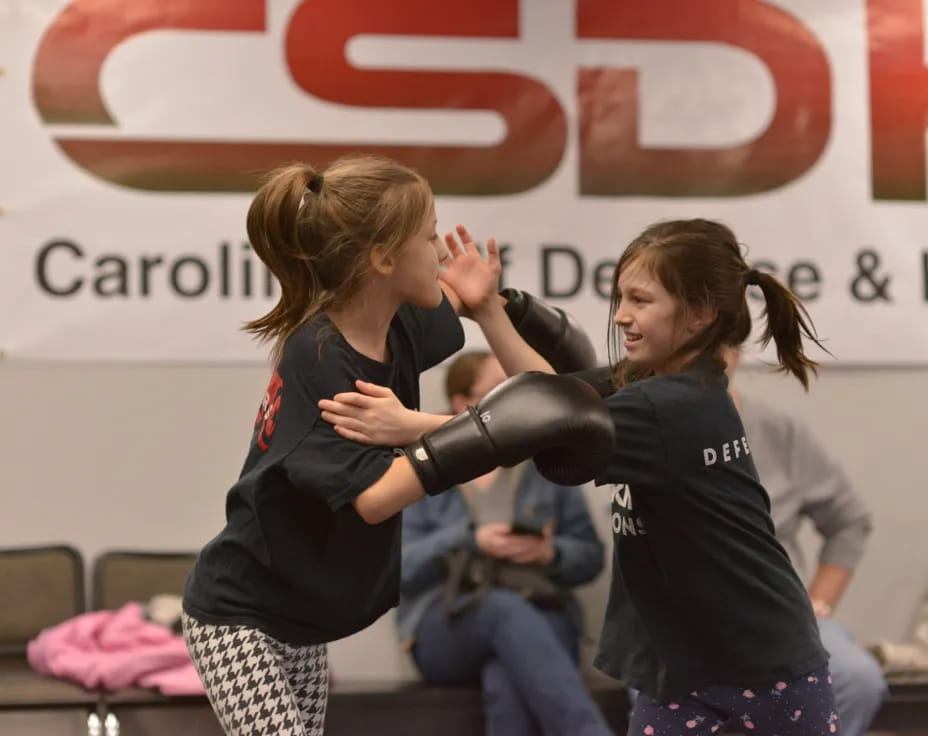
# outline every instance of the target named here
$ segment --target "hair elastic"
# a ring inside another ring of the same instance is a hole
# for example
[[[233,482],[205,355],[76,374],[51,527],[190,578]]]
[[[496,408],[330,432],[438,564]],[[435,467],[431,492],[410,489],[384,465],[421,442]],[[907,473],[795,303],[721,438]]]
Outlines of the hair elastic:
[[[324,177],[322,173],[315,173],[308,183],[307,187],[310,192],[317,193],[321,190],[324,182]]]

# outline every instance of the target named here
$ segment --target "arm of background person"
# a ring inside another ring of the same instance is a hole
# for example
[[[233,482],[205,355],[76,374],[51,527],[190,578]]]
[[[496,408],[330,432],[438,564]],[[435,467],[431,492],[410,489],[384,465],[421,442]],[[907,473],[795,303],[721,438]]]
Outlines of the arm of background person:
[[[790,466],[794,487],[801,489],[804,497],[801,509],[802,514],[809,517],[822,539],[817,568],[809,587],[810,597],[818,603],[817,612],[826,615],[837,606],[864,552],[867,541],[872,529],[872,516],[866,505],[853,488],[849,478],[840,466],[826,451],[804,423],[796,420]]]

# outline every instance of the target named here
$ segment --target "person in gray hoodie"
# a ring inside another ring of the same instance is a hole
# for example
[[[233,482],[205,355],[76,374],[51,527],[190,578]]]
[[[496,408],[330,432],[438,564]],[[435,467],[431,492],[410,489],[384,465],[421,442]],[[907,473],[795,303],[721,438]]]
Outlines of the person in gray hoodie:
[[[787,551],[797,571],[806,579],[823,644],[830,654],[830,669],[844,736],[863,736],[885,697],[888,690],[880,668],[874,657],[854,641],[848,630],[833,616],[863,554],[872,528],[871,513],[840,466],[826,451],[804,423],[796,417],[740,392],[730,384],[730,392],[741,417],[759,476],[770,497],[771,511],[778,539]],[[822,539],[816,566],[810,578],[806,559],[798,540],[798,530],[803,519],[809,519]],[[729,348],[725,356],[730,378],[739,366],[741,354],[739,348]]]

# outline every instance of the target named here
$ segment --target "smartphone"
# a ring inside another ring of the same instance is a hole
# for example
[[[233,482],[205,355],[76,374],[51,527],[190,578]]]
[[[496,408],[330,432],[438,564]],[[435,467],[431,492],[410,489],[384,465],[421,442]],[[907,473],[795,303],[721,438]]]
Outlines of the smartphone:
[[[514,522],[511,526],[511,533],[518,535],[529,535],[541,537],[545,536],[542,528],[519,522]]]

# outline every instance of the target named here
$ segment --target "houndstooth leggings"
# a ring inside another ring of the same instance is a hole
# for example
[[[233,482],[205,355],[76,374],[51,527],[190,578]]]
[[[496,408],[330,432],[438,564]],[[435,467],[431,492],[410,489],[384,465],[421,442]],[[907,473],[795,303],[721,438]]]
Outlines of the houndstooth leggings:
[[[184,636],[193,662],[203,683],[210,702],[227,736],[322,736],[328,687],[327,649],[325,645],[293,646],[280,642],[255,628],[206,624],[184,614],[182,620]]]

